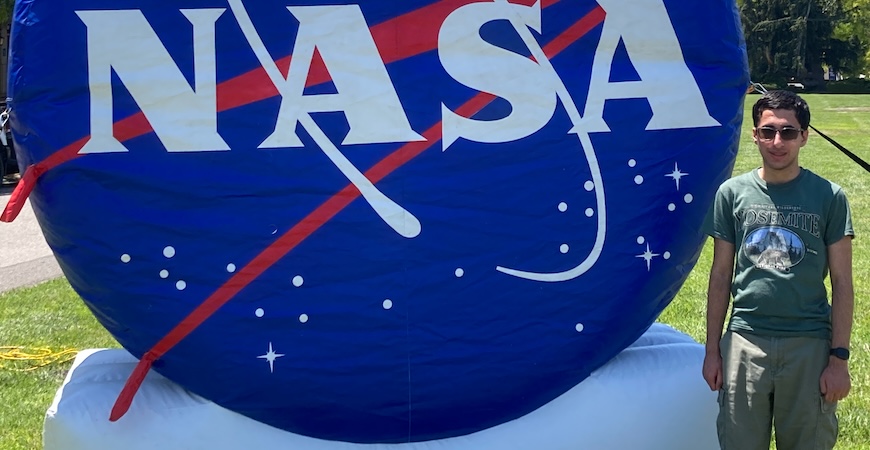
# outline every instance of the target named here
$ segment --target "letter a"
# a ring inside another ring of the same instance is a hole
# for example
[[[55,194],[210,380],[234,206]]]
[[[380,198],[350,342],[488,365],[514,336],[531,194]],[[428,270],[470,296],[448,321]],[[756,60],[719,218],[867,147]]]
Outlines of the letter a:
[[[331,6],[291,6],[287,7],[300,23],[287,80],[277,80],[276,86],[283,98],[274,132],[261,144],[259,148],[300,147],[302,143],[294,131],[300,115],[312,112],[343,111],[351,128],[341,144],[355,144],[424,141],[423,137],[412,130],[359,6],[355,5],[335,5]],[[303,95],[315,48],[319,51],[338,93],[334,94]]]
[[[647,98],[654,115],[645,129],[656,130],[718,126],[722,125],[710,116],[699,88],[683,57],[681,48],[665,7],[661,0],[633,0],[628,6],[624,0],[597,0],[606,13],[601,37],[594,59],[588,98],[581,126],[585,132],[604,132],[611,131],[603,119],[604,102],[609,99]],[[609,82],[611,66],[621,37],[628,54],[641,81],[619,82]]]

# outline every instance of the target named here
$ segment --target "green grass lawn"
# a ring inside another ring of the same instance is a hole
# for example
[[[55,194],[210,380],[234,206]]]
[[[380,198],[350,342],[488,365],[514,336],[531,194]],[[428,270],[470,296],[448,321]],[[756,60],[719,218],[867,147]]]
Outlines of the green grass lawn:
[[[870,449],[870,319],[868,293],[870,285],[870,245],[866,237],[870,232],[870,198],[864,195],[870,182],[870,175],[812,132],[810,142],[801,152],[802,165],[842,185],[850,196],[855,229],[859,236],[854,243],[854,270],[856,301],[856,317],[852,342],[853,354],[851,369],[853,380],[852,394],[840,405],[841,436],[837,449]],[[118,346],[109,334],[98,324],[78,297],[64,280],[60,279],[31,288],[0,294],[0,346],[25,346],[23,350],[33,353],[42,347],[58,353],[65,350]],[[31,450],[41,448],[41,433],[43,416],[70,365],[69,361],[53,363],[30,371],[31,362],[0,359],[0,450]],[[813,125],[866,159],[870,158],[870,95],[806,95],[813,112]],[[708,241],[695,269],[674,301],[661,316],[660,321],[669,324],[703,342],[704,336],[707,275],[711,261],[711,247]],[[734,172],[744,172],[759,165],[759,158],[750,138],[751,119],[744,123],[743,139]],[[747,98],[747,110],[757,97],[753,95]]]
[[[108,347],[118,347],[117,342],[101,327],[69,285],[65,279],[57,279],[32,288],[14,290],[0,295],[0,348],[0,355],[15,355],[8,347],[25,347],[16,353],[42,354],[48,351],[59,353],[65,350]],[[0,358],[0,450],[32,450],[41,448],[41,429],[44,415],[71,364],[67,355],[56,362],[34,369],[34,365],[49,361],[38,359],[27,361]]]
[[[870,175],[814,132],[810,132],[810,141],[801,151],[800,160],[802,166],[842,186],[847,192],[852,210],[853,224],[857,235],[853,245],[854,284],[856,301],[854,326],[851,347],[854,355],[850,363],[852,390],[850,396],[839,404],[840,434],[837,449],[870,449],[870,351],[870,228],[870,199],[867,195]],[[805,95],[812,112],[812,125],[864,159],[870,159],[870,95]],[[712,242],[708,239],[697,265],[674,300],[661,316],[659,320],[691,335],[701,343],[705,340],[705,318],[707,278],[712,260]],[[742,139],[734,170],[735,174],[745,172],[760,165],[760,157],[751,139],[751,107],[758,95],[749,95],[746,100]]]

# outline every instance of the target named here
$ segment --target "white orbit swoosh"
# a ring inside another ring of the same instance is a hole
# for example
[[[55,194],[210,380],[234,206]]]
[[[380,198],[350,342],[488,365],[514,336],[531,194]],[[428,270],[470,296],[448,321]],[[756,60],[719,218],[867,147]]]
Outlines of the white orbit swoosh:
[[[402,236],[408,238],[413,238],[419,235],[421,231],[421,224],[415,216],[388,197],[382,192],[349,161],[322,131],[307,112],[299,117],[299,121],[330,160],[359,191],[362,196],[382,220]],[[286,81],[274,61],[268,53],[247,12],[240,0],[228,0],[231,9],[248,43],[277,90],[284,95]]]
[[[606,208],[604,190],[600,169],[589,134],[583,130],[581,123],[581,116],[566,87],[548,59],[540,45],[534,38],[526,25],[516,16],[512,16],[510,21],[538,63],[548,70],[552,77],[551,81],[574,126],[571,132],[576,133],[584,152],[586,159],[589,164],[596,197],[597,232],[593,247],[587,257],[578,265],[570,270],[559,272],[533,272],[497,266],[496,270],[515,277],[536,281],[549,282],[556,282],[567,281],[578,277],[594,266],[601,254],[606,234]],[[508,3],[507,0],[493,0],[502,3]]]

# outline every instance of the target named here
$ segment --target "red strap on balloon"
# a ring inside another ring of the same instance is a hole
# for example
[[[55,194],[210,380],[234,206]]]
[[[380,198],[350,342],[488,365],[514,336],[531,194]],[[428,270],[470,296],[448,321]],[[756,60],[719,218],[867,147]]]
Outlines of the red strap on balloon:
[[[158,357],[148,351],[139,361],[128,378],[117,400],[110,413],[110,421],[116,421],[126,413],[138,388],[144,380],[153,363]]]
[[[13,221],[19,214],[23,207],[39,176],[47,170],[44,165],[39,164],[35,164],[27,167],[24,174],[20,179],[16,187],[11,194],[8,202],[0,216],[0,221],[9,223]]]
[[[117,421],[128,411],[134,397],[153,363],[176,345],[255,279],[348,205],[361,195],[355,185],[349,184],[303,219],[253,259],[220,287],[147,352],[137,365],[125,384],[111,411],[110,421]],[[423,133],[425,141],[407,143],[366,171],[365,175],[372,183],[376,183],[441,140],[442,127],[440,121]],[[544,52],[549,58],[556,55],[604,20],[605,12],[597,7],[543,48]],[[470,118],[496,98],[489,93],[479,93],[455,111],[459,115]]]
[[[5,222],[11,222],[17,217],[38,180],[42,175],[55,167],[78,157],[78,152],[84,145],[89,138],[83,138],[54,153],[44,160],[38,163],[29,165],[19,181],[0,217],[0,221]]]

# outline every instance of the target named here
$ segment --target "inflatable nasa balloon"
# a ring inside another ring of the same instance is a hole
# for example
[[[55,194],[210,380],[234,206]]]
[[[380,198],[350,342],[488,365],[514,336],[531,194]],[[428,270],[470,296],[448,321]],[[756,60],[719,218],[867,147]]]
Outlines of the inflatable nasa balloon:
[[[406,0],[402,1],[192,0],[176,1],[18,0],[13,23],[9,106],[19,160],[27,170],[3,217],[10,221],[28,193],[44,233],[71,284],[110,333],[140,361],[110,415],[122,417],[149,368],[221,406],[266,424],[308,437],[360,443],[416,442],[469,434],[524,416],[571,389],[640,336],[674,296],[694,264],[703,241],[700,225],[718,184],[729,176],[737,148],[748,69],[734,0],[686,3],[675,0]]]

